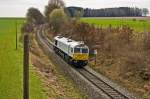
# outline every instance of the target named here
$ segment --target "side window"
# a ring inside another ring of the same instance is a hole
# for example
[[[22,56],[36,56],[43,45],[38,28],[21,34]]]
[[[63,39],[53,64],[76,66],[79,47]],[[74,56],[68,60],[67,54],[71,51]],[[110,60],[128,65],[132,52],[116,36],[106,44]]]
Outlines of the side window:
[[[71,52],[73,53],[73,48],[71,48]]]
[[[57,47],[57,40],[55,40],[55,44]]]

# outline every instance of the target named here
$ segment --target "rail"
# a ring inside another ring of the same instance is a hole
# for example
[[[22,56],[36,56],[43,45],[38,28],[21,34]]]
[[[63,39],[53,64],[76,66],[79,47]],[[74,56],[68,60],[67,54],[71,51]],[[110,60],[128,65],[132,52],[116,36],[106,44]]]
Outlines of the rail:
[[[83,68],[79,69],[75,68],[81,75],[95,86],[102,91],[107,95],[111,98],[109,99],[131,99],[131,98],[120,92],[113,87],[111,86],[106,82],[101,79],[91,72],[89,71],[85,68]],[[40,34],[40,31],[38,31],[37,36],[40,41],[40,43],[41,41],[43,45],[44,44],[47,48],[52,50],[53,43],[48,40],[48,38],[41,32]]]
[[[87,68],[81,68],[83,69],[78,69],[79,73],[82,75],[94,85],[101,90],[106,94],[112,99],[130,99],[128,97],[124,95],[114,88],[108,84],[98,77],[91,72],[86,69]]]

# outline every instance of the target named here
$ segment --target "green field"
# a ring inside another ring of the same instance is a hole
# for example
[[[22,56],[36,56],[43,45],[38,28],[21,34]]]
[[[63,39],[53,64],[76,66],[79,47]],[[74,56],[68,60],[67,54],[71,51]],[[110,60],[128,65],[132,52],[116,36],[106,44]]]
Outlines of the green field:
[[[119,19],[113,18],[115,19],[111,18],[82,18],[81,21],[85,22],[99,26],[101,26],[106,27],[110,25],[110,24],[115,27],[123,25],[127,25],[133,28],[134,30],[139,32],[140,31],[141,32],[145,30],[150,28],[150,18],[149,20],[147,19],[148,20],[140,19],[136,19],[136,20],[133,18],[128,19],[126,18],[127,19],[123,18],[117,18]]]
[[[0,99],[22,99],[22,94],[23,90],[22,86],[23,84],[23,68],[22,70],[23,64],[23,48],[22,44],[18,42],[18,50],[15,50],[15,23],[17,20],[17,25],[19,35],[20,33],[20,29],[21,25],[24,21],[24,19],[14,19],[8,18],[10,19],[5,18],[1,18],[0,21]],[[30,66],[30,99],[45,99],[45,95],[42,90],[42,85],[38,76],[34,70],[32,66]],[[18,38],[19,40],[19,36],[18,34]]]

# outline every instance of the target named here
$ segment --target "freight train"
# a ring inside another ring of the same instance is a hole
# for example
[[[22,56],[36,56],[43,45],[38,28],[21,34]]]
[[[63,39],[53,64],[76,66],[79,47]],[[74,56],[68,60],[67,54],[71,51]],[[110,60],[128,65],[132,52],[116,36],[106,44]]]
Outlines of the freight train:
[[[53,48],[55,53],[62,57],[66,62],[76,67],[83,67],[87,65],[88,64],[89,54],[89,50],[88,46],[84,44],[84,42],[79,41],[75,41],[71,39],[60,36],[56,36],[55,38],[54,36],[54,44]]]

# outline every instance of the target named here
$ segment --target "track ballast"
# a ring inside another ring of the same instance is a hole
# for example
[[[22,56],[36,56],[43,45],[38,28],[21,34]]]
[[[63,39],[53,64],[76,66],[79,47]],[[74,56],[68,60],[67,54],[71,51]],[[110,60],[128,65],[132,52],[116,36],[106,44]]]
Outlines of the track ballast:
[[[91,72],[84,68],[81,69],[78,69],[79,73],[83,76],[95,86],[99,89],[101,90],[106,94],[112,99],[130,99],[124,95],[109,85],[101,79],[95,75]]]
[[[104,81],[91,72],[89,71],[85,68],[81,68],[79,69],[75,68],[75,70],[76,70],[86,79],[90,82],[96,87],[102,91],[107,95],[109,95],[107,96],[111,98],[109,99],[132,99],[130,98],[117,90],[113,87],[108,84],[106,84],[108,83]],[[38,32],[37,34],[37,38],[52,51],[53,45],[53,43],[49,41],[45,35],[41,32],[42,33]]]

